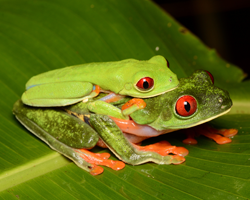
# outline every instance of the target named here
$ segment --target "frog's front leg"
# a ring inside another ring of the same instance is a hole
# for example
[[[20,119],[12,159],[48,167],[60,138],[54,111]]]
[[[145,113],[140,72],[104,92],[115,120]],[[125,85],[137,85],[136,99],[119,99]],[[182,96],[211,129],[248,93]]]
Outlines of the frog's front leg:
[[[173,146],[167,141],[162,141],[152,144],[144,146],[137,145],[140,144],[143,140],[147,139],[147,137],[139,136],[131,134],[125,133],[123,133],[126,138],[132,143],[134,147],[142,151],[149,151],[156,152],[163,156],[170,154],[178,155],[183,157],[187,156],[189,152],[186,148],[182,147]]]
[[[125,120],[112,117],[109,117],[114,120],[114,121],[123,132],[125,136],[128,140],[134,144],[140,143],[142,141],[148,138],[155,137],[160,135],[166,133],[166,130],[160,131],[158,131],[151,127],[147,125],[141,125],[136,123],[132,120]],[[164,156],[170,153],[175,154],[182,156],[185,156],[189,154],[188,150],[183,147],[179,147],[173,146],[168,142],[166,141],[162,141],[157,143],[146,146],[143,146],[133,145],[137,148],[144,151],[153,151],[158,153]]]
[[[134,147],[124,136],[122,132],[112,119],[105,115],[90,115],[90,123],[93,127],[98,133],[101,138],[112,152],[119,158],[125,162],[133,165],[137,165],[148,162],[154,162],[160,164],[179,164],[185,161],[183,157],[176,155],[171,155],[163,156],[155,152],[148,151],[144,151],[139,148]]]
[[[142,109],[146,107],[146,103],[141,99],[134,98],[130,100],[123,105],[122,109],[120,109],[109,103],[108,103],[110,99],[107,96],[110,96],[108,95],[100,99],[93,102],[89,102],[88,105],[88,110],[94,113],[99,114],[107,115],[118,119],[129,120],[129,115],[137,110]],[[125,101],[125,98],[119,95],[118,100],[119,101],[121,101],[123,98]],[[112,97],[114,93],[111,93],[111,95]],[[116,96],[115,94],[115,99],[117,100]]]
[[[123,116],[128,116],[132,113],[140,109],[142,109],[146,107],[146,104],[144,100],[142,99],[137,98],[133,98],[128,101],[124,101],[124,104],[121,109],[121,112]],[[125,96],[113,93],[113,91],[106,96],[100,99],[98,99],[107,103],[121,102],[120,103],[120,104],[122,103],[121,100],[126,98],[125,97]]]
[[[100,99],[93,102],[88,103],[88,107],[89,111],[93,112],[97,114],[101,114],[111,116],[119,119],[123,119],[127,120],[129,119],[129,115],[137,110],[142,109],[146,107],[146,103],[141,99],[134,98],[129,101],[120,109],[109,103],[108,103],[110,99],[107,96],[110,96],[108,95]],[[114,93],[110,94],[113,96]]]
[[[183,139],[183,143],[188,144],[197,144],[197,140],[193,138],[200,136],[201,135],[202,135],[209,138],[213,140],[218,144],[226,144],[231,142],[232,140],[229,138],[235,136],[238,132],[238,130],[236,129],[216,129],[207,124],[208,123],[204,124],[194,127],[184,130],[185,134],[186,132],[187,137],[184,141]]]
[[[95,131],[88,125],[84,122],[77,118],[59,109],[39,108],[30,107],[25,105],[19,100],[14,105],[13,112],[17,119],[30,131],[35,135],[46,143],[53,149],[64,155],[73,161],[81,168],[89,172],[94,175],[102,173],[104,169],[96,165],[104,165],[116,170],[122,169],[125,165],[121,161],[106,160],[110,155],[106,153],[102,154],[95,154],[88,151],[82,148],[93,148],[99,139],[99,137]]]

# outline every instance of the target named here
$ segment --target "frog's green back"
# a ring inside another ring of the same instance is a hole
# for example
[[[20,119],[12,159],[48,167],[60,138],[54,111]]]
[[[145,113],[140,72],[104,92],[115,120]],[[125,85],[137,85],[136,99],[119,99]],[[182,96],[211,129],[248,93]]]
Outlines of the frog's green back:
[[[105,62],[91,63],[73,66],[68,67],[47,72],[38,75],[33,77],[27,82],[26,87],[27,90],[38,85],[50,83],[73,82],[88,82],[93,84],[98,85],[103,89],[112,91],[119,94],[126,95],[143,98],[151,96],[155,96],[170,90],[174,88],[178,85],[178,80],[175,74],[168,68],[167,63],[164,57],[160,56],[154,56],[149,60],[145,61],[141,61],[133,59],[128,59],[120,61],[110,62]],[[150,91],[140,91],[134,87],[138,80],[143,77],[149,77],[153,78],[154,82],[154,88]]]

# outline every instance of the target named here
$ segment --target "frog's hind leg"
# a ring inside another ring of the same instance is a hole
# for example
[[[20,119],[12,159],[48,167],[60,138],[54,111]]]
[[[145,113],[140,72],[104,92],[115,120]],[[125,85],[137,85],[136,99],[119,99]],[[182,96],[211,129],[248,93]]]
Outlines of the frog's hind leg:
[[[47,144],[54,150],[62,154],[67,157],[73,161],[81,168],[89,172],[94,175],[99,174],[103,172],[103,168],[96,165],[101,164],[112,167],[114,169],[118,170],[125,166],[123,162],[123,164],[118,163],[121,161],[117,161],[107,160],[110,155],[106,153],[102,154],[96,154],[92,153],[87,150],[83,150],[82,148],[92,148],[96,144],[99,139],[99,137],[95,131],[88,125],[84,122],[77,118],[69,114],[58,109],[41,108],[37,108],[31,107],[24,105],[19,99],[14,105],[13,112],[17,119],[30,131],[35,135],[42,140]],[[91,156],[95,157],[91,161]],[[98,160],[95,162],[93,161]]]
[[[184,157],[177,155],[169,155],[163,156],[156,152],[152,151],[145,151],[135,147],[124,137],[123,133],[120,129],[115,123],[112,119],[105,115],[91,115],[90,120],[91,125],[95,128],[101,138],[113,153],[119,158],[125,162],[133,165],[137,165],[148,162],[154,162],[160,164],[179,164],[185,161]]]
[[[91,83],[87,82],[57,82],[55,83],[50,83],[38,85],[36,85],[30,88],[23,93],[22,98],[21,98],[23,103],[27,105],[39,107],[45,107],[64,106],[72,104],[90,98],[99,94],[98,88],[100,91],[100,88],[98,87],[93,86]]]
[[[141,146],[141,142],[146,139],[148,139],[148,137],[133,135],[135,134],[123,133],[126,138],[133,144],[133,146],[139,150],[144,151],[151,151],[156,152],[161,155],[164,156],[168,155],[169,154],[173,154],[185,157],[189,152],[186,148],[182,147],[180,147],[172,146],[169,142],[165,141],[161,141],[156,143],[145,146]]]

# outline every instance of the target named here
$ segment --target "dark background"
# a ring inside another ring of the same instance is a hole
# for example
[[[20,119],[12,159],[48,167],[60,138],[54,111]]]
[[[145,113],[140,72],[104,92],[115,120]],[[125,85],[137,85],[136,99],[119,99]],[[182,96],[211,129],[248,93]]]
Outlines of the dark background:
[[[250,58],[249,52],[250,38],[250,29],[249,25],[250,11],[250,0],[154,0],[159,6],[175,18],[179,22],[201,39],[206,45],[217,50],[221,57],[243,69],[246,74],[250,75],[250,68],[249,64]],[[249,75],[246,79],[250,79]]]

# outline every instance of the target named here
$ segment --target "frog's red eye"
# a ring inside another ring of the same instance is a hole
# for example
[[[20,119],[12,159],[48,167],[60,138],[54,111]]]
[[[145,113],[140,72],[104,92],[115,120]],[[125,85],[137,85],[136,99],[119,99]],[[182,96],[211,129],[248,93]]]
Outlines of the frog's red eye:
[[[175,108],[178,115],[185,117],[190,116],[196,112],[197,108],[197,103],[195,98],[191,96],[187,95],[186,95],[184,96],[183,96],[177,100],[176,104],[176,108]]]
[[[138,81],[136,85],[138,89],[148,91],[146,90],[150,90],[154,85],[154,80],[152,78],[148,77],[143,77],[145,78],[142,78]]]
[[[209,75],[212,82],[214,85],[214,78],[212,74],[208,71],[205,70],[208,74]]]

